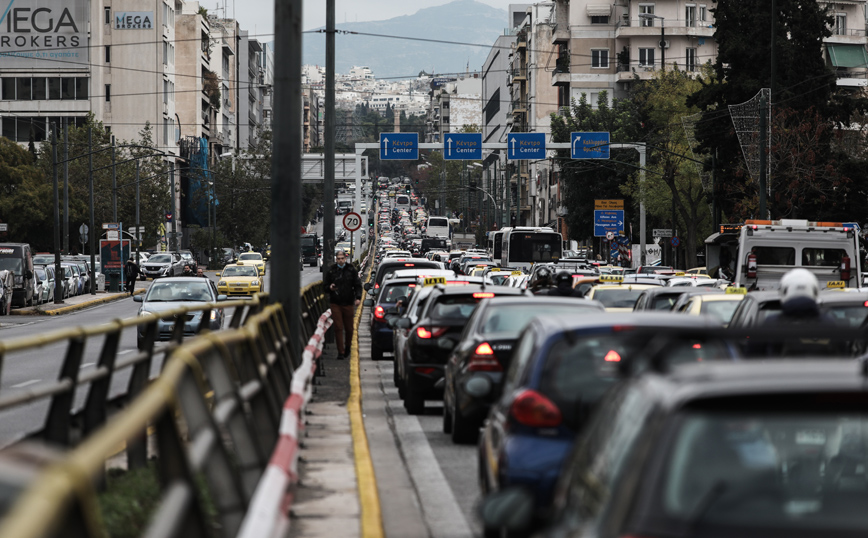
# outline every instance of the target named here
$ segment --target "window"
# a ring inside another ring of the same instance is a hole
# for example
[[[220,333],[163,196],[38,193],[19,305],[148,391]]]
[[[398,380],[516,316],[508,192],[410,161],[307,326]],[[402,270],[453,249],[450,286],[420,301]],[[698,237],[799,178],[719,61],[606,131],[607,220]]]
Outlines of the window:
[[[652,48],[639,48],[639,65],[649,67],[654,66],[654,60],[655,62],[654,54],[655,50]]]
[[[689,4],[685,6],[685,26],[691,27],[695,26],[696,20],[696,6]]]
[[[591,16],[591,23],[594,24],[609,24],[609,16]]]
[[[104,23],[110,25],[111,23],[111,8],[109,7],[105,7],[104,10]]]
[[[15,100],[15,77],[4,77],[0,83],[0,99],[5,100]]]
[[[53,77],[47,79],[48,85],[48,100],[61,100],[61,78],[57,77]]]
[[[834,23],[833,34],[838,35],[847,35],[846,14],[842,13],[836,13],[834,17]]]
[[[685,67],[686,71],[696,71],[697,65],[697,48],[685,48]]]
[[[88,83],[89,79],[86,77],[75,77],[76,100],[88,100]]]
[[[32,84],[32,80],[28,77],[17,77],[16,80],[16,100],[21,101],[27,101],[32,99],[31,90]]]
[[[707,6],[705,5],[700,5],[699,8],[699,21],[704,22],[708,21],[707,20]]]
[[[169,55],[169,45],[167,41],[163,41],[163,64],[165,65],[169,65],[168,59]]]
[[[105,49],[105,63],[110,63],[111,61],[111,46],[106,44]]]
[[[45,77],[36,77],[32,79],[32,94],[33,100],[47,100],[47,85]]]
[[[654,15],[655,8],[654,4],[639,4],[639,15]],[[640,17],[640,26],[647,27],[653,27],[655,19],[652,17]]]
[[[74,79],[65,77],[60,79],[61,83],[61,99],[66,100],[75,100],[75,90]]]
[[[608,68],[609,66],[608,49],[592,49],[591,53],[592,57],[592,68]]]
[[[105,101],[110,103],[111,99],[111,85],[106,83],[105,88]]]

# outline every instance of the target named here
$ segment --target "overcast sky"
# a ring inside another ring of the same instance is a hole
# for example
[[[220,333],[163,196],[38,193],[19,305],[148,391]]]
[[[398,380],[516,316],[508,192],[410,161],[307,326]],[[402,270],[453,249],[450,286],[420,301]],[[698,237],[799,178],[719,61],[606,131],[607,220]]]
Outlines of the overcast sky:
[[[447,4],[451,0],[336,0],[336,23],[381,20],[414,13],[423,8]],[[249,31],[251,35],[258,34],[260,41],[271,41],[273,32],[274,0],[200,0],[200,4],[212,12],[223,16],[225,6],[226,17],[235,18],[240,22],[242,29]],[[304,0],[303,6],[304,30],[325,26],[325,12],[326,0]],[[477,0],[483,3],[506,10],[510,3],[522,3],[515,0]]]

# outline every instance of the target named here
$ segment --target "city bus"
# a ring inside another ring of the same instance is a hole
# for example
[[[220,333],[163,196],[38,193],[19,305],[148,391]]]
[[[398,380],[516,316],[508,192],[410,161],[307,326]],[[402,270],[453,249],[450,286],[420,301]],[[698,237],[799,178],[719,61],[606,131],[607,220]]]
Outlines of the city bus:
[[[501,230],[491,231],[488,234],[487,249],[493,260],[500,260],[502,248],[502,237],[505,232],[512,228],[505,228]]]
[[[501,266],[519,268],[526,270],[536,263],[556,263],[560,260],[562,253],[562,235],[550,228],[542,227],[516,227],[503,230],[501,245]]]

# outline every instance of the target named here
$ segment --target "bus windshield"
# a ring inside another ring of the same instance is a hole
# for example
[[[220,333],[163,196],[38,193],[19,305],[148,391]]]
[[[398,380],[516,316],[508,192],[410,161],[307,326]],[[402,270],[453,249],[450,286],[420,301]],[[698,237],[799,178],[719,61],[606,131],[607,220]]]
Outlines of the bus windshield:
[[[510,234],[509,245],[509,263],[518,262],[547,262],[560,260],[561,254],[561,239],[560,234],[552,233],[520,233]]]

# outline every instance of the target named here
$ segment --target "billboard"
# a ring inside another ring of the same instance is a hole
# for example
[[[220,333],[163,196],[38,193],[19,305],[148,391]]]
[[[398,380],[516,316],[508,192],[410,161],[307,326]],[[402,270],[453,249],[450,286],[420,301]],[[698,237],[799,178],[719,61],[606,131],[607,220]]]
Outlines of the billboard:
[[[122,275],[125,262],[130,257],[130,241],[125,239],[123,240],[100,240],[100,264],[102,273],[108,275],[113,274]]]
[[[152,29],[154,18],[153,12],[114,12],[115,29],[131,30],[136,29]]]
[[[86,68],[89,61],[87,32],[89,0],[10,0],[7,5],[5,0],[0,5],[0,46],[3,68],[62,68],[79,69]]]

